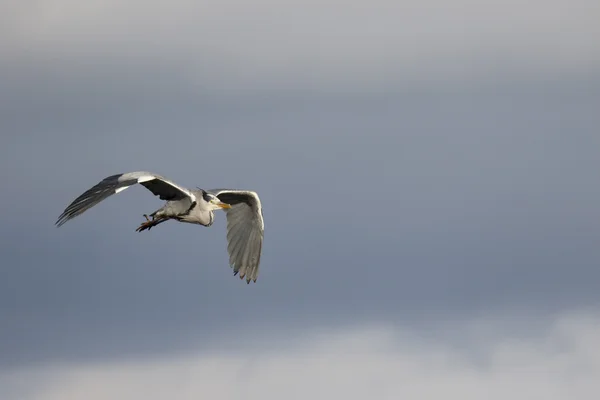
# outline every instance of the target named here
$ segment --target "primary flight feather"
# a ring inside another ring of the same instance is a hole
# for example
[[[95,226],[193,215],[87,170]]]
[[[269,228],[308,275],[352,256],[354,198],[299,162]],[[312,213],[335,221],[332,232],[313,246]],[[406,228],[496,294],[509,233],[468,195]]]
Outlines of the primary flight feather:
[[[75,199],[58,218],[56,225],[60,226],[114,194],[118,193],[138,183],[166,202],[161,208],[148,215],[144,214],[146,220],[135,230],[139,232],[147,230],[165,221],[172,220],[210,227],[214,221],[214,210],[225,210],[227,221],[227,234],[229,261],[235,275],[239,275],[241,279],[245,278],[247,282],[256,281],[258,276],[264,232],[264,225],[261,202],[256,192],[231,189],[214,189],[210,190],[196,189],[190,190],[154,173],[137,171],[107,177]]]

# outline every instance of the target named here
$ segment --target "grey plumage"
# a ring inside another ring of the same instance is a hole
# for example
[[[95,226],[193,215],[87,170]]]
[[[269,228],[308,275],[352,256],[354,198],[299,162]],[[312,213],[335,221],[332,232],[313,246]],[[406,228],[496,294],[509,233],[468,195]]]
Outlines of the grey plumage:
[[[250,191],[223,189],[208,190],[226,204],[231,204],[231,209],[226,210],[228,250],[230,257],[230,264],[234,270],[234,275],[239,273],[241,277],[245,276],[249,279],[256,281],[258,275],[262,249],[264,225],[261,203],[257,193]]]
[[[257,280],[261,258],[264,233],[264,225],[261,202],[256,192],[231,189],[215,189],[211,190],[195,189],[191,190],[178,185],[162,176],[144,171],[137,171],[107,177],[79,196],[65,209],[56,222],[56,226],[61,226],[112,195],[120,192],[133,185],[139,183],[161,199],[166,201],[165,205],[149,215],[152,219],[145,215],[146,219],[136,230],[139,232],[150,229],[158,224],[171,220],[202,225],[208,227],[214,223],[214,210],[224,209],[226,213],[229,262],[235,274],[248,282]]]

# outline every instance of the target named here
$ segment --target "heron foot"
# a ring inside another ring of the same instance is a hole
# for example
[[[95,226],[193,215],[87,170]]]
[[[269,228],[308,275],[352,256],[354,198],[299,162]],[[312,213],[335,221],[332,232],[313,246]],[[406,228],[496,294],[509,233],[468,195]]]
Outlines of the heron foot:
[[[143,223],[137,228],[136,229],[137,232],[141,232],[145,230],[149,230],[156,224],[154,221],[147,218],[147,221]]]
[[[136,230],[137,232],[141,232],[145,230],[149,230],[153,227],[163,222],[167,221],[170,217],[162,217],[155,218],[153,215],[151,220],[148,216],[148,215],[144,214],[143,216],[145,217],[146,221],[141,224]]]

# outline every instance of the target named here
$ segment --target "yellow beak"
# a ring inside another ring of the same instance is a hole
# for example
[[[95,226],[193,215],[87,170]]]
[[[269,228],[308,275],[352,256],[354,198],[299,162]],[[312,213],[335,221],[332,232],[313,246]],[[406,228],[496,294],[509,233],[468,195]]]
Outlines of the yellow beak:
[[[221,203],[219,204],[218,205],[218,206],[224,209],[230,209],[231,207],[232,206],[226,203]]]

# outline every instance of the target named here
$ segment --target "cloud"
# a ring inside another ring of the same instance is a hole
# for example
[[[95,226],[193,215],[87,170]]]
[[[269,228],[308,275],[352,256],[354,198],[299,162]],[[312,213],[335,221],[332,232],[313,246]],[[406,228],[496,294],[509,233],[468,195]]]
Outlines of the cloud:
[[[298,331],[292,336],[267,332],[247,338],[247,348],[229,352],[224,345],[209,353],[188,354],[164,358],[126,359],[108,363],[54,364],[0,374],[0,393],[3,399],[42,400],[127,398],[152,400],[170,398],[175,394],[180,399],[212,398],[279,399],[331,398],[358,399],[370,398],[385,399],[409,398],[432,399],[451,396],[467,400],[484,398],[494,400],[543,398],[548,400],[568,398],[591,399],[597,394],[597,377],[600,372],[600,322],[594,310],[564,313],[543,329],[531,329],[535,318],[519,322],[486,318],[472,320],[464,325],[438,326],[434,329],[453,332],[463,334],[470,344],[462,348],[446,340],[432,340],[397,327],[382,325],[363,326],[325,331]],[[479,343],[479,356],[475,357],[473,351]]]
[[[593,1],[427,1],[420,2],[298,1],[140,2],[49,0],[0,3],[0,152],[0,171],[7,188],[0,227],[3,278],[0,283],[2,397],[60,396],[86,389],[90,393],[188,390],[190,397],[199,391],[272,392],[283,397],[286,385],[299,395],[329,393],[351,396],[382,387],[381,397],[411,392],[426,396],[438,388],[486,399],[485,387],[513,399],[513,381],[534,394],[567,387],[552,374],[566,375],[573,364],[585,372],[598,370],[591,337],[597,333],[597,320],[565,316],[550,330],[528,339],[481,319],[467,332],[456,325],[426,329],[425,325],[491,314],[506,306],[534,312],[535,318],[599,302],[598,208],[600,193],[597,184],[599,134],[599,10]],[[59,231],[52,224],[72,198],[108,174],[141,169],[159,172],[187,186],[252,188],[263,198],[267,228],[260,283],[246,287],[228,269],[222,214],[212,229],[168,224],[146,236],[133,232],[143,214],[161,205],[141,187],[109,200]],[[398,90],[397,84],[432,83],[437,90]],[[486,93],[464,89],[483,80],[497,84]],[[213,345],[228,332],[237,333],[215,351]],[[326,325],[334,330],[324,337],[311,330]],[[587,376],[566,383],[586,389]],[[446,82],[458,82],[458,91],[446,91]],[[332,89],[351,93],[315,94]],[[364,95],[369,90],[387,92],[380,95]],[[235,93],[225,100],[214,93]],[[364,328],[340,328],[351,322]],[[284,91],[260,96],[257,91]],[[299,97],[289,90],[308,90]]]
[[[215,2],[195,2],[184,0],[169,2],[141,2],[50,0],[41,2],[12,4],[4,12],[4,63],[12,67],[13,72],[23,72],[23,63],[30,68],[63,73],[86,80],[113,72],[134,81],[141,70],[152,77],[145,82],[165,80],[165,75],[185,86],[214,91],[275,88],[346,89],[350,90],[387,89],[403,82],[418,81],[476,80],[521,75],[531,78],[586,75],[593,74],[600,64],[599,24],[600,10],[589,0],[563,1],[487,1],[461,0],[450,3],[440,0],[398,2],[386,0],[342,2],[338,0],[277,2],[269,0],[246,2],[238,0]]]

